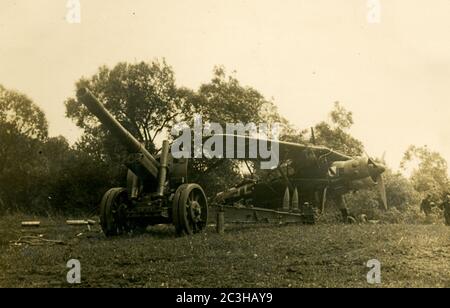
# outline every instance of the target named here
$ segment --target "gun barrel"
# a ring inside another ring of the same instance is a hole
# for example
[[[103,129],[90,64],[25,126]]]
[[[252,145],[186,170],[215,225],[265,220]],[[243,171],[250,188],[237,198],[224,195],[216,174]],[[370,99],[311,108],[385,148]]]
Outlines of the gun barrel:
[[[123,127],[87,88],[82,88],[77,91],[77,98],[87,107],[90,112],[96,116],[99,120],[123,145],[131,153],[142,153],[146,160],[146,161],[150,163],[145,165],[145,169],[147,169],[154,178],[158,178],[158,175],[160,164],[134,136]]]

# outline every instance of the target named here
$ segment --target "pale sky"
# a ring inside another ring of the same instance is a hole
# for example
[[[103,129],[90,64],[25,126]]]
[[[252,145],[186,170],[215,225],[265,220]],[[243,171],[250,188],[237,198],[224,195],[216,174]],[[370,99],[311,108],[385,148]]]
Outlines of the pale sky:
[[[388,164],[397,169],[404,152],[409,144],[426,145],[442,153],[450,161],[450,0],[379,0],[381,7],[378,23],[368,23],[368,0],[158,0],[81,0],[81,24],[69,24],[66,20],[66,0],[0,0],[0,84],[27,94],[44,110],[49,121],[51,136],[62,135],[74,142],[80,133],[74,124],[65,117],[64,99],[74,95],[74,84],[81,76],[90,76],[103,64],[113,66],[120,61],[136,62],[165,57],[176,73],[177,84],[195,89],[202,83],[210,80],[214,65],[224,65],[229,72],[236,70],[238,78],[243,84],[253,86],[268,98],[273,97],[281,113],[299,128],[306,128],[325,119],[333,104],[337,100],[354,113],[355,126],[351,130],[352,134],[363,141],[369,154],[380,157],[385,151]]]

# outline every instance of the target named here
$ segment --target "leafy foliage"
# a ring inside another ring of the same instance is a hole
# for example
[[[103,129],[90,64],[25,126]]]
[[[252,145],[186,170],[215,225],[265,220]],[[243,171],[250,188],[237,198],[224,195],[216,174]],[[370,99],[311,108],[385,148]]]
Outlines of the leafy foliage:
[[[35,209],[44,209],[53,212],[69,213],[84,212],[96,212],[98,204],[104,193],[112,186],[122,186],[125,175],[125,168],[119,169],[110,168],[110,165],[101,160],[96,159],[84,152],[74,148],[70,148],[64,137],[50,138],[42,147],[42,165],[46,167],[45,172],[42,172],[38,184],[39,191],[35,195]]]
[[[316,140],[317,144],[321,144],[351,156],[359,156],[363,154],[363,146],[362,142],[352,137],[348,131],[353,124],[353,114],[345,109],[339,102],[335,102],[334,107],[330,114],[331,123],[323,121],[315,126]]]
[[[198,98],[201,103],[194,106],[196,113],[201,115],[204,122],[220,123],[224,129],[227,123],[241,123],[245,124],[252,123],[256,124],[265,123],[269,124],[278,123],[282,123],[282,130],[285,131],[289,128],[288,122],[280,116],[274,103],[268,100],[260,93],[256,90],[250,87],[241,85],[239,81],[234,76],[228,75],[223,67],[214,67],[213,76],[209,83],[202,84],[198,92]],[[243,179],[239,161],[221,160],[197,159],[192,162],[191,174],[199,183],[205,187],[208,194],[212,195],[238,183]]]
[[[202,115],[203,119],[210,122],[218,123],[224,126],[227,123],[261,123],[269,117],[274,115],[270,110],[273,105],[273,103],[265,99],[262,94],[250,87],[242,86],[236,78],[226,74],[224,67],[215,67],[212,80],[208,83],[201,85],[198,92],[201,98],[202,104],[198,106],[197,112]],[[264,110],[268,110],[266,114],[261,113]]]
[[[403,175],[388,168],[383,175],[385,183],[388,206],[391,210],[395,208],[396,210],[401,212],[410,211],[420,200],[420,196],[409,181]],[[380,212],[383,208],[383,204],[379,193],[376,187],[360,191],[346,196],[346,200],[352,214],[357,216],[363,214],[367,215],[371,219],[376,219]]]
[[[40,145],[47,137],[47,123],[44,113],[26,96],[17,92],[6,89],[0,85],[0,139],[2,142],[0,144],[0,197],[3,201],[3,206],[17,208],[24,204],[32,201],[32,193],[35,189],[35,184],[37,177],[42,170],[42,166],[39,164],[40,150]]]
[[[423,195],[427,194],[431,194],[434,202],[442,202],[442,199],[449,190],[448,167],[446,160],[437,152],[431,150],[425,146],[424,147],[410,146],[404,155],[404,157],[401,163],[401,167],[406,171],[412,164],[411,182],[416,190]]]
[[[0,214],[9,211],[22,211],[33,214],[44,214],[48,212],[67,212],[92,210],[99,200],[99,196],[106,189],[105,184],[114,181],[118,174],[111,174],[110,169],[82,151],[72,149],[64,137],[47,138],[47,121],[44,114],[37,105],[24,95],[4,88],[0,86],[0,138],[2,142],[0,146]]]
[[[76,84],[77,89],[87,87],[105,106],[118,121],[152,152],[157,152],[156,138],[177,121],[182,121],[191,114],[191,99],[194,95],[191,90],[181,89],[176,86],[173,70],[165,61],[155,61],[150,63],[141,62],[137,64],[119,63],[113,69],[103,66],[95,75],[88,79],[82,78]],[[77,98],[71,98],[66,101],[67,116],[76,122],[78,126],[84,130],[84,134],[78,146],[86,151],[99,157],[106,155],[114,158],[120,147],[115,138],[111,136],[109,132],[102,127],[98,121]]]
[[[19,135],[29,138],[33,138],[43,140],[48,136],[48,125],[44,114],[41,109],[37,106],[26,96],[15,91],[8,90],[0,85],[0,118],[1,132],[6,135],[8,134],[16,136]],[[3,141],[1,145],[5,145]]]

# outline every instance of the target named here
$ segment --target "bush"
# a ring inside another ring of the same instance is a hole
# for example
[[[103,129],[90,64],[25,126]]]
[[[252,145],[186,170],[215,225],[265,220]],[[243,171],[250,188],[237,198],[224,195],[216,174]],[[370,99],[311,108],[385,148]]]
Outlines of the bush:
[[[389,223],[415,223],[421,221],[420,209],[419,205],[421,200],[419,193],[413,187],[409,180],[399,173],[395,173],[388,169],[383,175],[385,183],[388,207],[386,212],[379,192],[376,187],[346,195],[345,198],[351,214],[357,218],[364,214],[370,220],[378,220]]]
[[[41,178],[39,182],[39,193],[36,194],[35,203],[35,208],[58,213],[69,213],[73,214],[86,213],[92,213],[98,209],[98,205],[104,193],[112,186],[123,186],[126,173],[122,166],[115,164],[113,165],[91,156],[83,152],[64,145],[47,144],[45,151],[45,155],[47,159],[48,172],[41,174]]]
[[[104,192],[112,186],[123,186],[125,177],[125,169],[117,164],[108,163],[93,157],[79,150],[70,147],[63,137],[49,139],[42,143],[33,145],[33,151],[28,152],[28,157],[24,157],[25,164],[18,164],[5,170],[0,176],[0,193],[2,197],[0,203],[0,215],[9,212],[21,212],[33,215],[62,214],[72,214],[91,213],[97,210],[99,203]]]

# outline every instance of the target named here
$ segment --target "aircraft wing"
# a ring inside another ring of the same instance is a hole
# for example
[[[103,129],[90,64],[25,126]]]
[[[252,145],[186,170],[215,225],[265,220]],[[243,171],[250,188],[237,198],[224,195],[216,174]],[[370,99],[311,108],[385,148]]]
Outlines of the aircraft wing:
[[[233,158],[255,160],[268,160],[267,156],[268,152],[273,155],[277,155],[280,161],[288,160],[288,159],[309,161],[313,157],[317,162],[317,159],[328,162],[352,160],[352,157],[343,154],[326,147],[306,145],[288,142],[273,140],[237,135],[224,135],[214,135],[217,141],[222,139],[224,157],[229,158],[234,155]],[[229,149],[232,145],[233,149]],[[204,141],[208,139],[207,136]],[[266,155],[261,155],[265,153]]]

